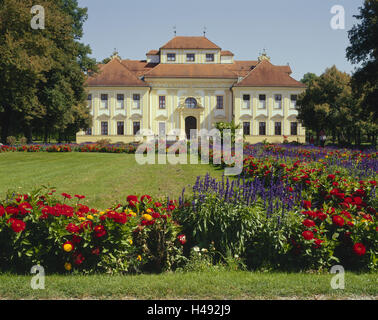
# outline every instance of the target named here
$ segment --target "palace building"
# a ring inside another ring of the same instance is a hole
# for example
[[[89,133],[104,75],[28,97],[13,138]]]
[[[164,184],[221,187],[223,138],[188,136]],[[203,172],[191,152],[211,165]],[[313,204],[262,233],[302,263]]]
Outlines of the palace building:
[[[88,102],[93,118],[93,126],[88,131],[77,133],[77,143],[94,142],[101,139],[110,139],[112,143],[135,141],[137,132],[141,129],[150,129],[157,135],[167,133],[174,129],[181,129],[188,133],[190,129],[212,129],[217,122],[229,122],[234,120],[236,124],[241,124],[247,142],[256,143],[265,140],[269,142],[283,142],[284,138],[290,141],[305,142],[305,130],[297,120],[296,100],[298,95],[305,90],[305,85],[292,78],[290,65],[273,65],[265,52],[256,60],[241,61],[235,60],[232,52],[223,50],[204,36],[176,36],[157,50],[147,51],[145,60],[122,60],[116,52],[108,63],[99,65],[99,72],[87,79]]]

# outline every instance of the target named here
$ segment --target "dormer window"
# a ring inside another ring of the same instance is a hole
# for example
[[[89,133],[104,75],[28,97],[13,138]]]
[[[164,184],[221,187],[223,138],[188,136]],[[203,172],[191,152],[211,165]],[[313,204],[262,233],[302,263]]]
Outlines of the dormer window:
[[[214,62],[214,54],[206,54],[206,62]]]
[[[176,54],[174,53],[168,53],[167,56],[167,60],[170,61],[175,61],[176,59]]]
[[[186,61],[189,62],[194,62],[195,60],[195,54],[186,54]]]

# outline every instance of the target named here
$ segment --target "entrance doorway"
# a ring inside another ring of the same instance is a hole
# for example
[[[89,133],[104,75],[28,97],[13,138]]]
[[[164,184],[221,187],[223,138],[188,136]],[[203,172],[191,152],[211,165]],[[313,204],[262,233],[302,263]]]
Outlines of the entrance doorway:
[[[197,120],[196,118],[192,116],[189,116],[185,118],[185,130],[187,138],[188,139],[190,139],[190,130],[193,129],[197,129]]]

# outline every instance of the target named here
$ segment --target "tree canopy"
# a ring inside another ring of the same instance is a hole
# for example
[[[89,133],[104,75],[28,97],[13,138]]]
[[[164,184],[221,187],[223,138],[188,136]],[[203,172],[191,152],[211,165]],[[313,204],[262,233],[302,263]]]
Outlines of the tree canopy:
[[[83,22],[87,19],[86,9],[79,8],[76,0],[42,0],[37,3],[45,9],[45,29],[32,29],[30,23],[32,18],[31,9],[35,2],[31,0],[2,0],[0,11],[0,70],[0,116],[1,138],[3,143],[10,134],[16,135],[23,134],[31,141],[33,132],[43,134],[46,140],[49,135],[56,135],[62,137],[75,134],[78,130],[86,128],[91,124],[90,112],[86,104],[85,79],[88,69],[95,70],[95,60],[88,57],[91,52],[89,47],[77,41],[82,37]]]

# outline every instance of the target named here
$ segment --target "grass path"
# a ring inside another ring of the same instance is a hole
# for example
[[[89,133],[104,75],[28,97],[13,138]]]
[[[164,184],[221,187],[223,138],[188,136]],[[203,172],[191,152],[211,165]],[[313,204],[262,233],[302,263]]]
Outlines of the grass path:
[[[212,176],[221,177],[224,172],[207,165],[140,165],[136,163],[134,155],[128,154],[86,153],[78,153],[0,153],[0,197],[3,197],[8,189],[14,189],[27,192],[33,188],[43,185],[49,185],[55,187],[59,193],[66,192],[72,194],[83,194],[87,196],[84,202],[89,206],[104,209],[116,202],[123,200],[129,194],[148,194],[160,197],[178,198],[184,187],[190,192],[197,176],[210,172]]]
[[[364,274],[345,273],[345,290],[335,290],[331,288],[330,283],[333,274],[308,274],[264,273],[237,271],[221,271],[213,270],[205,272],[193,272],[183,273],[179,272],[156,275],[115,276],[105,275],[82,276],[70,275],[51,275],[46,277],[45,284],[45,290],[31,290],[30,283],[32,276],[0,275],[0,299],[139,299],[153,300],[168,299],[214,299],[218,300],[229,299],[351,299],[378,299],[378,273]]]

